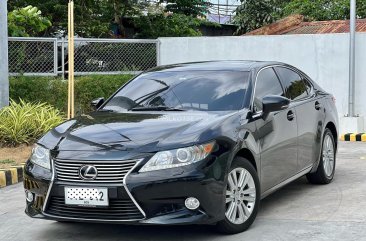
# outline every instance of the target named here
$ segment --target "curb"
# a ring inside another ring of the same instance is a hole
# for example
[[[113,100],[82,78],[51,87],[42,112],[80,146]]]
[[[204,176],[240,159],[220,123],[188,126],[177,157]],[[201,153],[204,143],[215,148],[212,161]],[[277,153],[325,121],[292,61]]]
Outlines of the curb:
[[[358,142],[366,142],[366,133],[347,133],[349,134],[345,134],[341,135],[341,141],[345,141]]]
[[[26,164],[20,164],[22,165],[14,166],[4,169],[0,169],[0,188],[1,188],[14,184],[18,183],[23,181],[23,177],[24,165]]]

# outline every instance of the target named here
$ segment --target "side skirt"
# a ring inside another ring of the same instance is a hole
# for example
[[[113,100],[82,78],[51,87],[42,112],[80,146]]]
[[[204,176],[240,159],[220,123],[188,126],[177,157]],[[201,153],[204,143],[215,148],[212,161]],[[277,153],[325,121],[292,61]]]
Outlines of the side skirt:
[[[280,183],[268,190],[261,194],[261,199],[263,199],[274,192],[286,185],[301,177],[310,172],[313,166],[314,165],[311,165],[290,178]]]

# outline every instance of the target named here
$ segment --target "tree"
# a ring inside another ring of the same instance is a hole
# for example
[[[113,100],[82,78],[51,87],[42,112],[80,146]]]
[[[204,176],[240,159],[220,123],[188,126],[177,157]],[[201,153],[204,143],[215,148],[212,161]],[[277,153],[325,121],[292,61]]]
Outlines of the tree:
[[[180,14],[173,14],[169,15],[161,14],[149,14],[146,16],[142,16],[135,20],[135,24],[138,29],[138,34],[135,36],[138,38],[142,38],[155,39],[159,37],[177,37],[196,36],[200,36],[202,35],[198,28],[202,24],[202,20],[193,17]]]
[[[142,8],[144,8],[147,4],[138,0],[76,0],[74,1],[75,30],[76,34],[81,37],[110,37],[114,34],[111,31],[111,25],[115,25],[120,36],[124,36],[123,16],[135,16],[140,14]],[[47,35],[66,35],[68,20],[68,0],[8,0],[8,8],[9,10],[30,5],[37,6],[53,23],[53,27],[48,30]]]
[[[52,26],[51,21],[47,18],[42,16],[42,12],[36,7],[28,6],[20,9],[16,9],[8,13],[8,28],[9,36],[14,37],[30,37],[30,36],[34,37],[43,32],[48,28]]]
[[[284,15],[288,15],[296,13],[304,15],[307,19],[311,21],[331,20],[335,20],[350,19],[350,0],[293,0],[284,7]],[[357,16],[360,18],[366,18],[366,0],[357,0]]]
[[[212,4],[206,0],[167,0],[163,2],[167,2],[166,11],[181,14],[188,16],[192,16],[195,17],[200,16],[204,16],[207,11],[208,11],[208,7]]]
[[[288,1],[280,0],[264,0],[260,1],[256,0],[241,0],[241,4],[236,10],[236,15],[234,18],[234,23],[238,25],[237,33],[240,34],[248,32],[261,27],[264,25],[269,24],[277,20],[281,14],[281,9],[282,5]]]
[[[145,7],[147,6],[147,4],[143,2],[136,0],[110,0],[112,5],[113,5],[113,20],[114,18],[113,24],[117,26],[118,31],[118,35],[125,37],[125,29],[123,21],[123,17],[126,16],[133,16],[140,15],[141,10]]]

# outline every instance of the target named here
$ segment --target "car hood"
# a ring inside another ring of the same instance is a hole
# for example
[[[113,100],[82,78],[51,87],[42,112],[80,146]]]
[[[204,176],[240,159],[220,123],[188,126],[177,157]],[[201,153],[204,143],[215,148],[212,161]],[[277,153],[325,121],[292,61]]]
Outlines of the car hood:
[[[110,149],[125,150],[138,149],[143,152],[148,152],[170,147],[172,148],[181,145],[186,145],[194,143],[208,141],[213,139],[214,126],[219,126],[223,121],[234,113],[220,112],[197,112],[172,112],[138,113],[134,112],[120,113],[96,112],[89,115],[83,115],[75,119],[66,122],[55,128],[38,141],[49,149],[71,151],[79,150],[86,151],[93,150]]]

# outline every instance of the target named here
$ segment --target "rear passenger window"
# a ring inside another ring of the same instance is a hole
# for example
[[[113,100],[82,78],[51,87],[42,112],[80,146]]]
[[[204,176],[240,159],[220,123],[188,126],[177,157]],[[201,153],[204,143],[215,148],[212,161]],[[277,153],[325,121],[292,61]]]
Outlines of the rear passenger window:
[[[254,105],[254,111],[258,112],[263,110],[262,100],[264,96],[271,95],[275,95],[284,96],[284,93],[281,85],[278,78],[275,73],[273,69],[274,68],[268,68],[259,72],[257,79],[255,93],[253,107]]]
[[[287,68],[281,67],[277,67],[275,68],[277,72],[278,73],[284,88],[286,97],[292,100],[299,100],[307,97],[309,92],[306,90],[310,87],[306,86],[305,82],[300,76],[300,75],[293,71]]]

